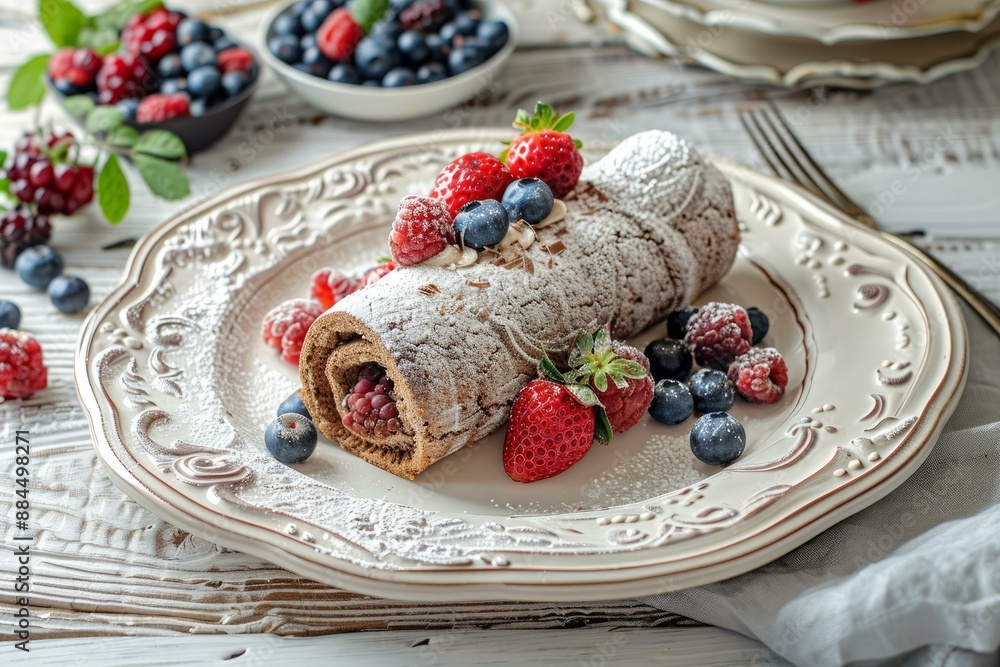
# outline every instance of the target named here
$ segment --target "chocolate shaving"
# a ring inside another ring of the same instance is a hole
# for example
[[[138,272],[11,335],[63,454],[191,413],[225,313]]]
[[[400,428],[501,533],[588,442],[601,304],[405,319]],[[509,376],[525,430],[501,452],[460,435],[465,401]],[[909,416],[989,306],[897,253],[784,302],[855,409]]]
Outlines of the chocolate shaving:
[[[489,263],[495,266],[503,266],[505,262],[504,258],[501,256],[499,256],[494,259]]]
[[[564,226],[556,230],[554,233],[557,236],[561,236],[567,233],[568,233],[568,228]]]
[[[490,283],[487,281],[483,281],[479,282],[470,280],[466,282],[470,286],[478,288],[486,288],[490,287]]]
[[[532,260],[526,255],[522,256],[523,263],[523,267],[526,272],[530,275],[534,275],[534,264]]]
[[[596,211],[594,210],[590,210],[582,212],[578,215],[583,216],[590,216],[595,215]]]
[[[551,244],[542,246],[543,250],[544,250],[552,255],[557,255],[565,250],[566,246],[562,240],[557,240],[556,242]]]
[[[517,233],[523,232],[524,226],[524,221],[520,220],[510,224],[510,228],[514,229]]]
[[[520,257],[501,265],[505,270],[509,270],[515,268],[524,264],[524,257]]]
[[[419,287],[418,290],[420,293],[428,296],[432,296],[436,294],[447,294],[434,284],[430,284]]]

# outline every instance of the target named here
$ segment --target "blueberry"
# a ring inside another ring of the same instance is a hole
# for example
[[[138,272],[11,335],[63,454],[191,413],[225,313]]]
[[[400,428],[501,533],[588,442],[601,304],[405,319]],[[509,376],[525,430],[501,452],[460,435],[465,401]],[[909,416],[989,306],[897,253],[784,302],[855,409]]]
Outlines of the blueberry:
[[[502,198],[502,203],[509,215],[510,219],[515,221],[523,220],[533,225],[542,221],[550,214],[554,205],[554,196],[548,185],[539,179],[535,178],[523,178],[515,181],[506,188]]]
[[[280,60],[288,64],[293,64],[299,62],[302,54],[302,50],[298,40],[295,36],[289,35],[271,37],[268,43],[269,50]]]
[[[46,245],[38,245],[28,248],[19,253],[15,261],[15,270],[22,281],[32,287],[40,289],[45,289],[51,281],[62,273],[64,266],[61,256],[53,249]]]
[[[157,67],[159,75],[164,79],[169,79],[181,77],[186,73],[180,58],[178,54],[168,54],[161,59]]]
[[[709,465],[722,466],[732,463],[743,453],[746,443],[745,429],[740,422],[725,412],[717,411],[701,416],[693,426],[689,438],[692,452],[698,460]]]
[[[59,312],[70,314],[79,312],[86,307],[90,299],[90,292],[89,287],[83,279],[75,276],[57,276],[48,286],[48,295],[51,302]]]
[[[413,31],[406,31],[401,33],[397,39],[397,47],[402,54],[411,64],[418,65],[424,63],[428,58],[430,53],[423,36]]]
[[[188,87],[188,81],[184,78],[180,78],[176,79],[170,79],[163,81],[160,85],[159,92],[166,95],[170,95],[182,92],[186,92]]]
[[[416,82],[416,75],[411,69],[403,67],[396,67],[386,73],[382,81],[382,86],[388,88],[394,88],[414,85]]]
[[[752,344],[756,345],[765,337],[769,330],[769,319],[767,315],[756,307],[752,307],[746,310],[751,324],[752,332]]]
[[[199,20],[191,18],[185,18],[177,25],[176,34],[176,42],[178,46],[182,47],[195,42],[204,42],[209,41],[209,37],[210,29],[206,24]]]
[[[306,49],[303,53],[301,62],[309,67],[309,72],[315,76],[326,78],[333,64],[316,46]]]
[[[454,48],[450,53],[448,57],[448,63],[449,69],[453,75],[461,74],[474,68],[484,63],[488,58],[490,54],[484,51],[476,45],[463,44],[462,46]]]
[[[0,328],[17,329],[20,323],[21,317],[21,312],[17,305],[12,302],[4,300],[0,300]]]
[[[698,308],[688,308],[674,311],[669,314],[667,318],[667,329],[669,337],[678,340],[682,340],[685,336],[687,324],[691,317],[698,312]]]
[[[220,28],[213,26],[209,26],[208,36],[206,41],[213,44],[218,40],[225,36],[225,32]]]
[[[457,15],[453,20],[446,24],[440,29],[439,33],[442,38],[449,43],[453,42],[456,36],[461,35],[470,37],[476,34],[478,26],[478,21],[466,13]]]
[[[498,49],[506,43],[509,37],[509,30],[507,25],[501,21],[484,21],[479,24],[476,30],[476,36],[491,45],[494,49]]]
[[[125,98],[114,105],[123,115],[123,119],[127,122],[135,122],[138,105],[140,100],[133,98]]]
[[[292,67],[303,73],[308,75],[312,75],[311,67],[301,62],[292,63]]]
[[[298,390],[283,401],[276,411],[278,416],[291,413],[306,417],[307,419],[311,419],[311,416],[300,396]]]
[[[72,83],[72,82],[67,79],[61,79],[53,81],[53,87],[62,95],[67,97],[79,95],[85,92],[85,89]]]
[[[212,42],[212,47],[215,53],[220,53],[231,48],[235,48],[239,46],[234,40],[226,36],[222,36]]]
[[[735,400],[735,388],[733,384],[723,372],[713,369],[701,369],[690,378],[689,386],[694,402],[694,407],[697,412],[705,413],[728,410],[733,404]]]
[[[233,71],[222,74],[221,81],[221,86],[225,93],[229,97],[234,97],[247,88],[250,84],[251,80],[244,72]]]
[[[350,84],[360,84],[360,78],[356,69],[351,65],[344,63],[339,63],[331,68],[328,75],[328,80],[339,83]]]
[[[279,15],[274,21],[271,32],[275,35],[293,35],[299,38],[303,33],[303,27],[300,20],[300,17],[291,13],[286,12]]]
[[[676,380],[665,379],[658,381],[654,388],[653,400],[649,408],[649,413],[656,421],[668,425],[680,424],[693,414],[693,399],[687,386]]]
[[[430,62],[420,67],[417,71],[416,75],[418,84],[430,83],[446,79],[448,74],[445,66],[438,62]]]
[[[429,34],[424,36],[424,43],[428,50],[427,61],[445,63],[450,52],[451,48],[450,42],[445,41],[439,34]]]
[[[189,73],[187,79],[187,88],[190,95],[194,98],[209,98],[219,90],[221,81],[221,75],[217,67],[210,65],[197,68]]]
[[[321,0],[318,2],[314,2],[302,12],[300,19],[302,29],[307,34],[316,32],[328,16],[332,11],[332,5],[328,2]]]
[[[190,101],[189,108],[189,112],[192,117],[199,117],[203,116],[208,112],[210,104],[208,100],[204,99],[194,99]]]
[[[650,342],[646,347],[644,353],[650,364],[650,372],[656,381],[667,379],[681,381],[686,380],[691,371],[692,365],[692,355],[685,345],[680,341],[668,337]]]
[[[317,38],[315,33],[307,33],[300,38],[300,47],[303,53],[309,49],[317,47]]]
[[[356,67],[365,79],[376,79],[381,80],[389,70],[400,65],[402,61],[402,57],[394,44],[376,38],[366,37],[359,42],[354,55]]]
[[[203,42],[194,42],[183,47],[180,52],[181,61],[185,71],[189,72],[202,66],[214,64],[216,59],[215,51],[207,44]]]
[[[310,4],[308,0],[303,0],[294,3],[287,8],[286,12],[292,15],[297,17],[301,15],[307,9]]]
[[[496,200],[471,201],[462,206],[454,221],[454,227],[464,245],[480,250],[487,246],[491,246],[500,242],[506,234],[509,226],[509,219],[506,209]]]
[[[278,461],[288,464],[299,463],[307,459],[314,451],[316,447],[318,436],[316,428],[312,421],[299,414],[289,413],[278,416],[266,429],[264,438],[267,449]]]
[[[381,21],[373,26],[369,34],[373,37],[388,42],[395,42],[401,35],[404,31],[402,25],[396,21]]]
[[[361,84],[362,86],[367,87],[374,87],[381,88],[381,81],[374,79],[365,79]]]

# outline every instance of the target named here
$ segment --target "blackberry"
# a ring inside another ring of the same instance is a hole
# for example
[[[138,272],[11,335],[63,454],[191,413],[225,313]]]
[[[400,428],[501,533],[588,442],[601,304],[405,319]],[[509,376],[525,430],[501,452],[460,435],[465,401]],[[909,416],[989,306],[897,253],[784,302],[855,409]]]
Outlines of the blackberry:
[[[51,236],[51,227],[47,215],[34,215],[27,207],[22,206],[6,213],[0,221],[0,261],[6,268],[13,268],[17,256],[25,249],[38,245],[47,243]]]
[[[420,32],[434,32],[438,30],[453,17],[454,13],[444,0],[420,0],[402,10],[400,14],[399,19],[405,30],[412,30]]]

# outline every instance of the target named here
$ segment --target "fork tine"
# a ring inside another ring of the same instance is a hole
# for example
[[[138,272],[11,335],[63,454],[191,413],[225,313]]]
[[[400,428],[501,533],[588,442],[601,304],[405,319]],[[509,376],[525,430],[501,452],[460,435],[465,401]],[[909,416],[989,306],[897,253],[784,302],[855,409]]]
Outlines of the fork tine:
[[[774,151],[786,166],[789,171],[797,175],[797,182],[804,187],[835,205],[840,205],[831,196],[812,176],[795,154],[775,125],[769,114],[765,111],[754,114],[754,119],[757,124]]]
[[[771,145],[762,134],[753,117],[752,112],[746,111],[739,111],[739,118],[747,133],[761,156],[771,169],[779,178],[793,182],[801,186],[795,175],[788,171],[779,158]]]
[[[746,111],[744,124],[758,148],[776,173],[785,180],[789,181],[803,188],[811,191],[829,201],[829,197],[813,182],[803,170],[794,168],[798,165],[789,152],[782,141],[772,139],[773,131],[769,132],[756,111]],[[808,184],[799,176],[804,176],[809,182]]]
[[[816,161],[802,143],[773,100],[767,100],[772,112],[768,114],[763,114],[778,138],[784,145],[788,153],[794,156],[799,167],[820,190],[826,194],[826,198],[839,206],[856,219],[870,227],[877,227],[874,221],[864,209],[839,188]]]

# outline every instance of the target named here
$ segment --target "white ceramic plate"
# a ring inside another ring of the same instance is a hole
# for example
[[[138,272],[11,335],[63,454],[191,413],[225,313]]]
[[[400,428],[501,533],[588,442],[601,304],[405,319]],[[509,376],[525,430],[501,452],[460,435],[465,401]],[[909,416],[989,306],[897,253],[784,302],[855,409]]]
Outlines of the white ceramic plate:
[[[705,26],[741,28],[775,35],[800,36],[827,44],[857,40],[885,40],[902,39],[958,31],[973,33],[980,31],[995,19],[1000,11],[1000,0],[911,0],[907,3],[896,0],[874,0],[861,4],[846,1],[784,0],[780,2],[753,0],[650,0],[650,3],[667,12]]]
[[[827,45],[801,37],[772,35],[730,26],[704,26],[664,10],[659,0],[604,0],[608,20],[622,29],[633,47],[649,55],[674,57],[699,64],[736,78],[788,86],[824,84],[857,89],[870,89],[896,82],[928,83],[942,77],[979,66],[1000,44],[1000,18],[975,35],[959,31],[895,40],[848,41]]]
[[[369,145],[298,172],[242,186],[197,206],[149,233],[134,249],[123,283],[89,316],[79,345],[75,376],[93,428],[97,453],[113,480],[140,503],[184,530],[338,587],[384,597],[430,600],[504,599],[567,600],[639,596],[725,579],[772,560],[897,487],[923,462],[960,393],[966,370],[966,337],[960,313],[939,282],[904,252],[774,179],[720,161],[734,185],[736,206],[744,233],[743,249],[729,276],[702,297],[756,305],[769,314],[773,326],[765,341],[784,352],[791,378],[784,401],[768,407],[738,402],[733,411],[749,431],[748,451],[729,469],[706,468],[693,458],[686,443],[690,422],[670,428],[647,419],[607,447],[595,446],[582,462],[560,476],[524,486],[507,479],[501,464],[502,431],[432,466],[412,482],[389,475],[323,440],[310,460],[290,468],[270,458],[262,435],[280,401],[298,387],[297,373],[259,340],[262,315],[280,300],[306,293],[309,275],[318,267],[362,268],[383,253],[388,225],[402,194],[426,191],[439,168],[458,153],[495,148],[509,130],[468,130],[412,136]],[[639,345],[665,332],[661,322],[636,339]]]

